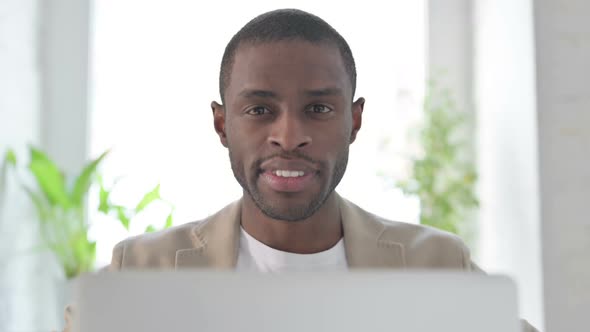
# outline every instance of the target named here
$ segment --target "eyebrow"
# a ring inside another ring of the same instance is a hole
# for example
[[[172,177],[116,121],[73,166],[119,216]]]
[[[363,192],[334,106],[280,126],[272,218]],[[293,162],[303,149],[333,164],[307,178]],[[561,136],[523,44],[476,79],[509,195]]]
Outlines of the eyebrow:
[[[278,99],[278,95],[275,92],[267,90],[258,90],[246,89],[239,93],[239,96],[245,98],[251,98],[256,97],[261,98]]]
[[[333,87],[329,87],[331,88],[327,88],[315,90],[307,90],[305,94],[311,97],[321,97],[326,96],[343,95],[343,93],[342,89]]]
[[[268,90],[250,89],[246,89],[239,93],[239,96],[245,98],[252,98],[256,97],[258,98],[275,99],[279,99],[278,93]],[[343,95],[342,89],[334,87],[327,87],[329,88],[306,90],[305,94],[310,97],[315,97],[334,96]]]

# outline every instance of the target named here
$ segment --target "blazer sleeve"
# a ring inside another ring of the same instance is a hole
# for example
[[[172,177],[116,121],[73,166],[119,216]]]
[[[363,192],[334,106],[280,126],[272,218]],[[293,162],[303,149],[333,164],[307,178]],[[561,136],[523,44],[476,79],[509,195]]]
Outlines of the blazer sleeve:
[[[111,264],[109,266],[105,267],[106,270],[111,271],[118,271],[122,269],[123,262],[125,249],[126,245],[126,241],[121,241],[123,242],[120,242],[113,248]]]

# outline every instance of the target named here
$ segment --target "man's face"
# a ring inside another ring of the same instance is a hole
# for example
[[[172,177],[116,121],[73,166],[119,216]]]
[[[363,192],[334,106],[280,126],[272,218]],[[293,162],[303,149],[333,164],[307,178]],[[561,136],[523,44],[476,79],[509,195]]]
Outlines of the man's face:
[[[239,183],[261,211],[271,218],[288,221],[298,221],[308,218],[318,210],[332,193],[344,174],[347,165],[349,146],[360,127],[364,99],[352,104],[352,88],[339,51],[336,47],[312,44],[304,41],[282,41],[269,43],[240,45],[236,53],[225,95],[225,109],[214,103],[215,126],[223,144],[228,148],[233,172]]]

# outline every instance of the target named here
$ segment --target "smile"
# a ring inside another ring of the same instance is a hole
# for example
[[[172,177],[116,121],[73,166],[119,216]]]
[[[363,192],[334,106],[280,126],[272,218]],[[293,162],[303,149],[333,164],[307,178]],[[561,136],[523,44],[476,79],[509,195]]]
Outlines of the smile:
[[[288,170],[274,170],[264,172],[261,176],[262,183],[274,191],[279,192],[288,192],[292,193],[304,191],[313,185],[316,173],[311,172]]]
[[[305,172],[303,171],[282,170],[281,170],[276,170],[271,173],[279,177],[292,178],[301,177],[305,175]]]

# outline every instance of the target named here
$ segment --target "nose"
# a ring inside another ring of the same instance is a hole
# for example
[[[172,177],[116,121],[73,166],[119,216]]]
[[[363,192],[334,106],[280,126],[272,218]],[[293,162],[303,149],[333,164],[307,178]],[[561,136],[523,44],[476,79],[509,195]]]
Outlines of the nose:
[[[279,147],[285,151],[293,151],[304,147],[312,143],[312,137],[306,132],[306,129],[302,119],[297,116],[299,114],[288,114],[296,112],[283,112],[274,122],[272,126],[271,132],[268,138],[269,143],[274,146]]]

